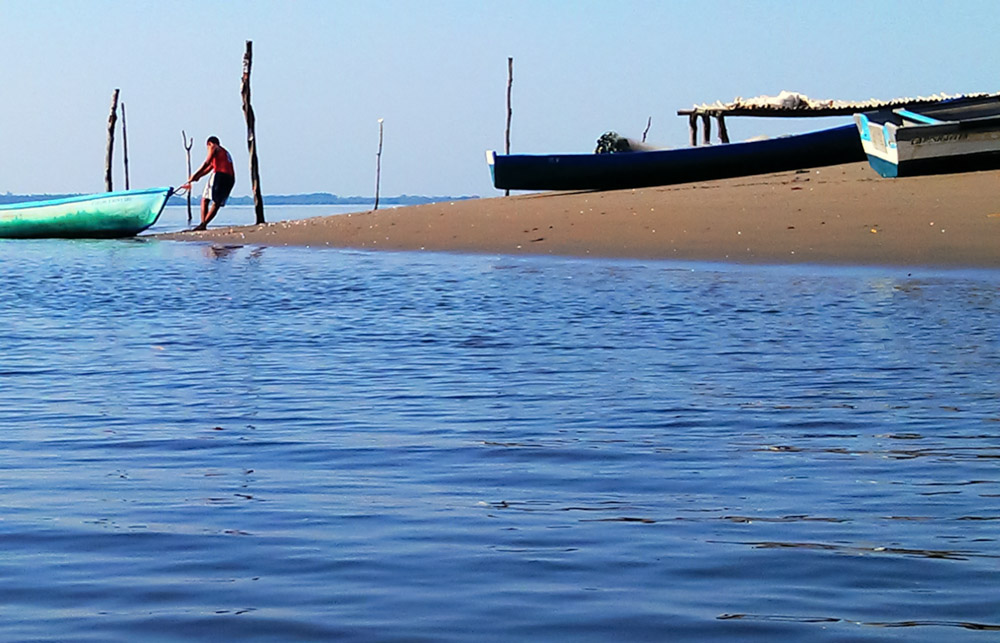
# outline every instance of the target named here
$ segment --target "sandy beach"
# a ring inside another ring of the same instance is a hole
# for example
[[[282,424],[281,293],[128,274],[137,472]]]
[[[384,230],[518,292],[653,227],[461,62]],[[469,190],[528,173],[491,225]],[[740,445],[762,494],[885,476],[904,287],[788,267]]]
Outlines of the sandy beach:
[[[671,186],[602,192],[538,193],[440,203],[247,226],[210,228],[204,232],[183,232],[155,235],[160,239],[275,246],[343,247],[379,250],[409,250],[719,261],[745,263],[796,263],[962,267],[1000,267],[1000,172],[984,172],[896,179],[881,179],[865,162],[832,167]]]

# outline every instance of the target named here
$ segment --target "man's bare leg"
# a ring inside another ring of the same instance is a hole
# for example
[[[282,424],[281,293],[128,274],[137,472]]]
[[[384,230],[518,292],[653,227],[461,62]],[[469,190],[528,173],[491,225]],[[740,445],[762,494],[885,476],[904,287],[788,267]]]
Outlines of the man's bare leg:
[[[213,200],[209,206],[208,201],[204,200],[202,202],[202,222],[192,230],[203,231],[207,229],[207,225],[216,215],[220,207],[218,203]]]

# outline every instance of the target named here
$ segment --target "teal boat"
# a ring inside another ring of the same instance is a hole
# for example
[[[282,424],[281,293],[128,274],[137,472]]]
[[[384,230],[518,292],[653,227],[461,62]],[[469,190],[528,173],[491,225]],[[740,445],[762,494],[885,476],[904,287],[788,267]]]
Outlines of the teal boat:
[[[45,201],[39,201],[0,205],[0,238],[117,238],[135,236],[155,223],[173,192],[172,188],[167,187],[84,195]]]

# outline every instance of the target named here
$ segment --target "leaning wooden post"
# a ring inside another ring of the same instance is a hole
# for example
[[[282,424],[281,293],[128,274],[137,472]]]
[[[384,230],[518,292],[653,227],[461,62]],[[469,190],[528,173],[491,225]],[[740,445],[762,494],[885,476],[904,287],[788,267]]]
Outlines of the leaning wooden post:
[[[122,126],[123,156],[125,190],[130,190],[129,169],[127,138],[126,115],[126,109],[125,104],[123,101],[120,105],[121,112]]]
[[[193,136],[189,139],[186,135],[186,131],[182,130],[182,143],[186,151],[187,167],[187,175],[189,178],[192,174],[191,157],[191,151],[193,144]],[[187,221],[190,225],[192,219],[191,190],[187,189]]]
[[[513,57],[508,57],[508,75],[506,95],[506,104],[507,108],[506,115],[505,144],[505,154],[510,155],[510,132],[512,116],[512,88],[513,66]],[[511,190],[507,189],[504,196],[509,196]]]
[[[377,161],[376,166],[376,176],[375,197],[373,210],[377,210],[379,205],[380,183],[380,167],[383,144],[383,118],[378,118],[379,132],[379,138],[378,149],[376,157]]]
[[[720,113],[717,117],[717,125],[718,123],[720,141],[725,144],[728,144],[730,141],[727,128],[724,119],[724,115]]]
[[[648,132],[651,126],[651,116],[648,118],[646,127],[643,132],[642,137],[642,142],[646,142]]]
[[[254,201],[256,218],[256,224],[265,224],[264,208],[259,179],[259,171],[255,133],[255,118],[251,102],[250,78],[252,65],[252,41],[247,40],[243,61],[243,68],[241,90],[243,110],[247,126],[247,140],[249,155],[250,175]]]
[[[106,191],[113,192],[112,165],[113,150],[114,140],[114,133],[117,117],[117,110],[119,93],[119,89],[115,89],[112,96],[110,112],[108,120],[105,173],[105,183]]]

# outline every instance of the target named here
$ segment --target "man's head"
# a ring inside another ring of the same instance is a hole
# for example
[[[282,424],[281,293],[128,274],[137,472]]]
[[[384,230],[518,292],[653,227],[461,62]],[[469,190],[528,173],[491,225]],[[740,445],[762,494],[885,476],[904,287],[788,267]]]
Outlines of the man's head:
[[[206,146],[216,146],[220,145],[220,143],[219,139],[215,136],[211,136],[207,139],[206,144]]]

